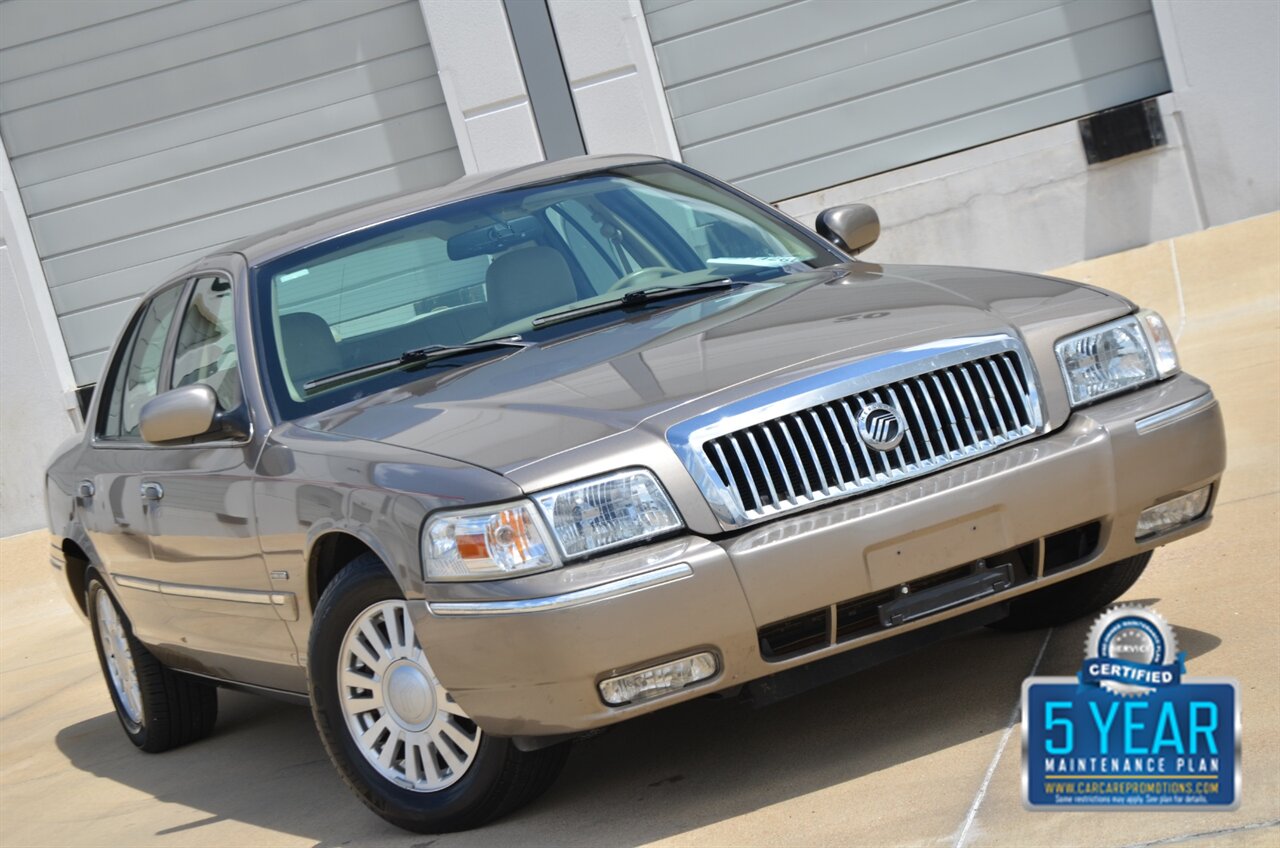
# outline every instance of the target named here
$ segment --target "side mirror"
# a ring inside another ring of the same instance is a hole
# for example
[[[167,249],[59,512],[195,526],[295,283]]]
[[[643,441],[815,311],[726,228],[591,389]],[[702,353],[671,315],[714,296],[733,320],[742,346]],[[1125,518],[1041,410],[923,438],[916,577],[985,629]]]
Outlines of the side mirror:
[[[141,408],[139,420],[140,431],[144,440],[153,443],[165,443],[192,438],[223,430],[225,426],[225,414],[220,410],[216,394],[209,386],[202,384],[191,384],[168,391],[153,398]]]
[[[873,208],[864,204],[850,204],[827,209],[819,214],[815,223],[815,230],[824,238],[852,256],[873,245],[879,237],[880,227],[878,216]]]

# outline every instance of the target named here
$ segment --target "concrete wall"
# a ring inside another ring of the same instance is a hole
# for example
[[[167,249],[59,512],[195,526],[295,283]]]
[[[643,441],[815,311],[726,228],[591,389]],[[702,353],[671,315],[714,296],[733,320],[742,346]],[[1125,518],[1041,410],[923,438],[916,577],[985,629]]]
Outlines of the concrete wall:
[[[1280,48],[1280,3],[1253,0],[1156,0],[1154,7],[1173,86],[1171,107],[1177,112],[1193,159],[1208,227],[1280,209]]]
[[[543,160],[544,154],[502,0],[419,0],[465,171],[469,173],[519,166]]]
[[[639,0],[549,0],[549,6],[588,154],[649,153],[677,160],[681,158]]]
[[[1168,139],[1167,146],[1093,166],[1087,165],[1075,121],[1069,122],[780,202],[778,207],[808,224],[823,207],[865,201],[879,210],[884,230],[880,242],[864,254],[873,261],[966,264],[1036,271],[1109,254],[1216,225],[1280,209],[1280,57],[1275,39],[1280,30],[1280,4],[1235,0],[1156,0],[1155,12],[1174,92],[1158,99]]]
[[[44,526],[46,521],[43,497],[43,468],[58,444],[76,432],[74,420],[67,409],[58,374],[49,355],[50,345],[41,332],[43,322],[29,294],[31,287],[19,282],[19,274],[26,272],[16,244],[14,220],[9,210],[13,190],[0,185],[0,367],[0,538]]]
[[[1075,121],[1069,122],[781,202],[778,207],[810,226],[821,209],[845,203],[869,203],[880,213],[883,228],[880,241],[863,255],[872,261],[956,264],[1038,271],[1147,244],[1201,228],[1189,156],[1177,123],[1165,115],[1167,146],[1093,166],[1087,165]],[[1163,113],[1168,111],[1168,98],[1160,98]]]
[[[677,159],[681,158],[639,0],[549,0],[548,6],[587,153],[649,153]],[[468,174],[542,161],[545,155],[506,13],[500,0],[420,0],[463,162]]]

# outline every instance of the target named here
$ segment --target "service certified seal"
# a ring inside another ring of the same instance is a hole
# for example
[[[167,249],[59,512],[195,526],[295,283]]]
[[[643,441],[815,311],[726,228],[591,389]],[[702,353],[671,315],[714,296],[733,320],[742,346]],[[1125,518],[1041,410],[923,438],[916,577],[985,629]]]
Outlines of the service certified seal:
[[[1090,630],[1085,643],[1085,660],[1078,676],[1080,683],[1097,685],[1115,694],[1127,696],[1148,695],[1156,689],[1179,683],[1185,671],[1185,655],[1178,652],[1175,632],[1163,616],[1154,610],[1137,606],[1115,606],[1101,613]]]
[[[1113,607],[1100,614],[1087,635],[1084,660],[1076,677],[1029,677],[1024,683],[1021,707],[1023,739],[1022,779],[1023,799],[1029,809],[1234,809],[1239,805],[1242,783],[1239,683],[1225,678],[1187,678],[1183,654],[1178,652],[1174,629],[1153,609],[1130,605]]]

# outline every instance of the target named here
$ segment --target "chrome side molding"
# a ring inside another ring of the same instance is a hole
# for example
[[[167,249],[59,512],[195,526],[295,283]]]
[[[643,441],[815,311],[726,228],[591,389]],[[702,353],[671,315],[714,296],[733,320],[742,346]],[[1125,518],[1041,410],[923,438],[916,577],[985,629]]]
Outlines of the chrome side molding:
[[[287,621],[295,621],[299,618],[296,596],[292,593],[262,591],[170,583],[127,575],[111,575],[113,581],[119,587],[160,594],[165,597],[190,599],[220,603],[262,605],[274,607],[281,618]]]

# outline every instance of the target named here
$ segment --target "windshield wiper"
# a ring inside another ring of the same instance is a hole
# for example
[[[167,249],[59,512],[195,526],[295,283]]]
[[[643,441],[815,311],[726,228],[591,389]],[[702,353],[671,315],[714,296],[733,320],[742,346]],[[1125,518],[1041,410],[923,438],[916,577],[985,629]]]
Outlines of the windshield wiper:
[[[746,284],[745,282],[726,279],[720,279],[682,286],[658,286],[629,292],[617,298],[572,308],[540,316],[533,319],[532,327],[539,328],[586,316],[622,309],[642,306],[652,302],[692,293],[730,290]]]
[[[511,354],[534,343],[520,340],[518,336],[505,338],[479,341],[458,345],[431,345],[405,351],[399,357],[350,369],[305,382],[303,388],[309,393],[384,373],[407,365],[428,363],[478,351],[511,348]]]

